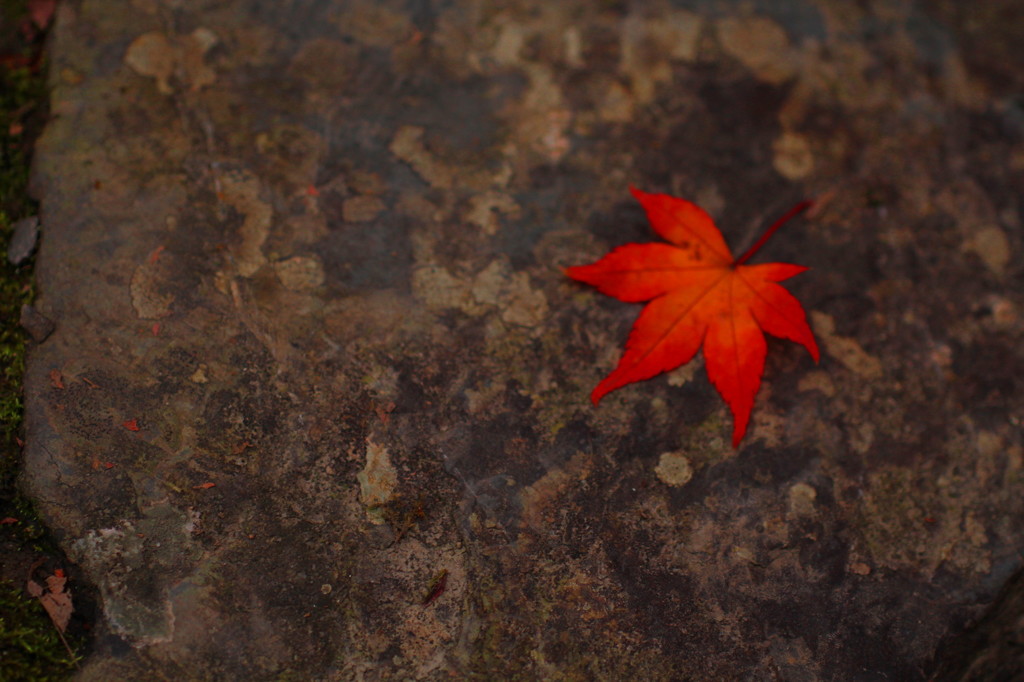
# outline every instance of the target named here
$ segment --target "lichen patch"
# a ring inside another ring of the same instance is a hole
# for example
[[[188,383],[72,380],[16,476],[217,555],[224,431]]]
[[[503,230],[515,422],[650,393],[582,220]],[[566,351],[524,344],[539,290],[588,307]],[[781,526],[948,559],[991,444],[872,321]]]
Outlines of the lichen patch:
[[[317,258],[296,256],[274,264],[274,270],[281,284],[288,290],[298,292],[309,292],[313,291],[323,284],[325,276],[322,265]]]
[[[981,260],[995,275],[1000,276],[1004,274],[1011,257],[1009,241],[1004,230],[994,225],[988,225],[981,228],[964,243],[962,250],[975,253]]]
[[[760,79],[779,85],[796,73],[796,61],[791,49],[785,30],[770,18],[759,16],[747,16],[735,17],[731,16],[719,20],[716,25],[720,41],[725,52],[745,65]]]
[[[268,261],[261,250],[270,232],[273,211],[270,205],[261,198],[261,184],[258,178],[245,171],[236,171],[225,174],[221,179],[220,198],[244,216],[243,222],[239,229],[239,241],[234,245],[233,252],[238,273],[245,277],[250,277]]]
[[[662,453],[659,458],[659,462],[655,468],[655,473],[662,482],[672,487],[681,487],[692,479],[694,471],[689,459],[684,453],[676,451]]]
[[[800,180],[810,175],[814,168],[814,157],[808,140],[805,136],[792,132],[785,132],[773,142],[773,167],[785,178],[792,181]]]
[[[125,54],[124,62],[138,74],[155,79],[158,91],[166,96],[174,92],[171,81],[172,76],[180,77],[189,90],[195,91],[213,84],[216,80],[216,73],[205,64],[205,55],[218,41],[216,34],[203,26],[186,35],[169,38],[161,32],[149,32],[139,36],[131,42]]]
[[[366,460],[364,468],[356,475],[360,486],[360,500],[367,509],[367,513],[371,521],[378,524],[385,523],[378,509],[393,499],[398,481],[397,472],[391,461],[388,449],[371,438],[366,441]]]
[[[158,265],[147,262],[136,267],[129,284],[132,306],[138,318],[153,320],[164,318],[171,314],[171,308],[176,298],[174,294],[166,291],[166,284],[159,275]]]
[[[849,370],[868,379],[879,379],[882,375],[882,366],[880,361],[866,352],[855,339],[841,336],[835,334],[835,322],[832,317],[819,311],[812,311],[810,316],[814,332],[825,348],[826,353]]]

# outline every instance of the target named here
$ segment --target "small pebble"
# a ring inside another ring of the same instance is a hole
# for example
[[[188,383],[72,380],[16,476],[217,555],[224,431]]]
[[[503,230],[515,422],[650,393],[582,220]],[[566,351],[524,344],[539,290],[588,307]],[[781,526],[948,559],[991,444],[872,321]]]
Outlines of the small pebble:
[[[52,320],[41,313],[30,305],[26,304],[22,306],[21,310],[19,323],[28,333],[36,343],[41,343],[52,334],[55,329],[55,324]]]
[[[7,251],[7,259],[10,264],[17,266],[27,261],[35,250],[37,244],[39,232],[39,216],[32,216],[16,221],[13,226],[13,230]]]

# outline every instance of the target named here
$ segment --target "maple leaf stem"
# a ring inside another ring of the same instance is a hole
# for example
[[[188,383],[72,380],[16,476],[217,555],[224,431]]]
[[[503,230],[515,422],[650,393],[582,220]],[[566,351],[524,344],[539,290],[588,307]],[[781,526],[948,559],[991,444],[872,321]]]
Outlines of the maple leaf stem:
[[[732,264],[738,266],[743,264],[755,254],[781,226],[813,205],[813,201],[809,200],[804,200],[794,206],[788,211],[774,222],[756,242],[741,256]]]

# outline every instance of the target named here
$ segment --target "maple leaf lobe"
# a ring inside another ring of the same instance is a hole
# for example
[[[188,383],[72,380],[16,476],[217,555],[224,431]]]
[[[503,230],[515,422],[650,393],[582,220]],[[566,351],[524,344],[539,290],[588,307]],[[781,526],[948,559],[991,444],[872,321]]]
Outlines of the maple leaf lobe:
[[[567,276],[596,287],[601,292],[627,302],[649,302],[634,323],[618,366],[594,388],[590,398],[596,405],[607,393],[633,382],[648,379],[689,362],[703,346],[708,377],[728,405],[734,415],[733,446],[737,446],[745,433],[762,376],[767,350],[764,332],[802,344],[817,362],[820,354],[800,302],[778,283],[808,269],[803,266],[778,263],[747,265],[738,263],[709,215],[696,204],[664,194],[650,194],[631,187],[632,194],[641,202],[655,232],[671,243],[623,244],[592,264],[566,268]]]

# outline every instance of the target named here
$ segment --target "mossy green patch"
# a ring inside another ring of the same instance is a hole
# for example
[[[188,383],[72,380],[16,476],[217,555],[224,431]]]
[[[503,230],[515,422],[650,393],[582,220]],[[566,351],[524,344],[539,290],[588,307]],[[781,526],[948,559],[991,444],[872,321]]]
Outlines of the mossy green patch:
[[[15,220],[32,214],[36,207],[27,194],[30,143],[26,141],[26,112],[45,107],[45,82],[41,73],[33,73],[26,67],[10,68],[0,66],[0,516],[24,519],[29,505],[17,493],[14,483],[19,449],[17,440],[21,429],[23,404],[21,387],[24,371],[25,335],[19,324],[21,307],[32,299],[31,264],[16,267],[7,262],[7,248]],[[20,3],[5,2],[1,7],[4,18],[14,19],[3,23],[14,24],[21,15],[14,7]],[[29,520],[13,527],[21,534],[26,529],[36,529],[38,525]],[[27,539],[36,540],[37,536],[34,530],[31,536]]]
[[[0,677],[7,680],[32,680],[37,682],[66,679],[74,671],[77,659],[71,657],[65,648],[56,629],[36,599],[26,596],[22,588],[5,581],[0,583],[0,663]]]
[[[14,484],[19,449],[17,440],[21,427],[23,405],[21,388],[24,371],[25,335],[19,324],[21,307],[32,299],[31,264],[16,267],[7,262],[7,248],[15,220],[32,214],[36,207],[27,194],[29,154],[24,117],[29,110],[45,107],[45,83],[41,73],[33,73],[26,67],[12,68],[0,67],[0,516],[15,516],[26,512],[27,503],[18,496]],[[3,16],[17,19],[19,15],[12,7],[15,3],[6,2],[2,7]]]
[[[32,553],[56,554],[32,505],[18,490],[15,481],[19,465],[23,407],[22,390],[25,362],[26,337],[19,325],[21,307],[32,302],[31,261],[15,266],[7,261],[7,250],[15,221],[34,214],[38,208],[28,194],[29,163],[34,141],[45,119],[46,85],[43,69],[31,67],[37,62],[42,36],[38,33],[31,41],[19,30],[26,15],[25,0],[3,0],[0,4],[0,55],[6,58],[0,65],[0,519],[14,519],[0,526],[0,553],[27,547]],[[66,680],[76,668],[77,655],[70,653],[40,603],[26,594],[23,586],[6,575],[0,577],[0,680]],[[70,643],[81,651],[81,641],[71,636]],[[22,567],[7,567],[10,572]],[[26,580],[29,566],[24,566]]]

